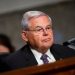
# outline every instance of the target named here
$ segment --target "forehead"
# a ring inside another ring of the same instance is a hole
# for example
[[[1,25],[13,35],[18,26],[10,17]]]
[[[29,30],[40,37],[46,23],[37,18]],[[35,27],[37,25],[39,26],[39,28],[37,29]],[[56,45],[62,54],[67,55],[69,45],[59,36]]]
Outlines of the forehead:
[[[37,16],[39,17],[34,17],[29,20],[29,26],[34,26],[32,27],[39,26],[45,26],[53,24],[52,23],[48,16]]]

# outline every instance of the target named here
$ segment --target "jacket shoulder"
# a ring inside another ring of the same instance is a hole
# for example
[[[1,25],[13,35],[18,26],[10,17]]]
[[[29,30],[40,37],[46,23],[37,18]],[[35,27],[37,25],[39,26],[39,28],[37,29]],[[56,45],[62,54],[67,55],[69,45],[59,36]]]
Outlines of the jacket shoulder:
[[[68,47],[62,45],[56,44],[55,43],[52,47],[52,51],[53,49],[52,53],[54,50],[55,53],[63,57],[68,57],[75,56],[75,50],[72,49]]]

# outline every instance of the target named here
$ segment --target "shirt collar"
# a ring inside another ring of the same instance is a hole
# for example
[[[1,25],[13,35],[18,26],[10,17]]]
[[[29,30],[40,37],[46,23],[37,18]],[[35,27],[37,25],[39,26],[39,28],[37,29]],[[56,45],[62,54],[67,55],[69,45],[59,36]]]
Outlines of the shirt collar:
[[[43,54],[34,49],[31,49],[32,52],[37,59],[41,59],[40,58],[42,55]]]
[[[31,49],[31,50],[35,57],[39,58],[40,60],[40,58],[42,55],[43,54],[34,49]],[[49,48],[45,54],[47,54],[50,59],[51,52],[50,51],[50,50]]]

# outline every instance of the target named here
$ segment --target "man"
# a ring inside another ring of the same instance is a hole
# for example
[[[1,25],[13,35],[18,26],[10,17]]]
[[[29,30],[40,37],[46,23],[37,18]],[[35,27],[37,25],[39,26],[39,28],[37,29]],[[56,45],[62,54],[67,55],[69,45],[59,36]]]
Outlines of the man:
[[[11,42],[10,38],[6,35],[4,34],[0,34],[0,55],[4,54],[9,54],[15,51],[15,49]],[[6,56],[7,55],[5,55],[5,56]]]
[[[8,57],[7,58],[5,61],[8,66],[9,66],[11,70],[14,69],[26,67],[30,66],[39,65],[46,63],[51,63],[56,61],[62,59],[73,56],[75,55],[75,51],[63,46],[54,44],[53,32],[52,25],[52,21],[50,17],[46,14],[40,11],[30,11],[26,12],[23,16],[22,23],[21,22],[22,27],[22,31],[21,36],[22,34],[22,39],[25,41],[26,45],[19,50],[12,54]]]
[[[6,35],[4,34],[0,34],[0,72],[4,71],[5,67],[7,70],[7,66],[6,68],[5,65],[3,61],[2,60],[6,58],[6,57],[15,51],[15,49],[11,42],[10,38]],[[4,67],[4,68],[3,69],[3,67]]]

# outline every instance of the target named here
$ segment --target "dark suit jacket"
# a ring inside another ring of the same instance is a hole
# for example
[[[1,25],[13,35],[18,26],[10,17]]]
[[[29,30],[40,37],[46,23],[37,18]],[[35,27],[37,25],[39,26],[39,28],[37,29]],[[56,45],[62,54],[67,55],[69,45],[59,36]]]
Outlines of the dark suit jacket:
[[[10,67],[9,70],[20,68],[27,67],[31,66],[36,65],[38,64],[32,52],[31,51],[29,46],[27,45],[23,47],[19,50],[9,56],[5,59],[5,63]],[[58,45],[54,44],[56,45],[53,45],[50,49],[56,60],[58,60],[63,59],[68,57],[75,56],[75,50],[70,49],[67,47],[62,46],[57,44]]]
[[[0,72],[4,72],[4,69],[6,72],[7,67],[4,67],[8,65],[5,65],[4,61],[3,63],[3,59],[4,59],[10,54],[8,53],[2,53],[4,54],[0,54]]]

